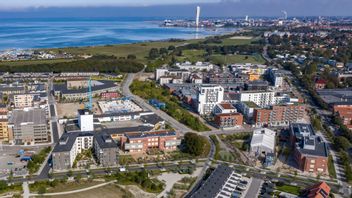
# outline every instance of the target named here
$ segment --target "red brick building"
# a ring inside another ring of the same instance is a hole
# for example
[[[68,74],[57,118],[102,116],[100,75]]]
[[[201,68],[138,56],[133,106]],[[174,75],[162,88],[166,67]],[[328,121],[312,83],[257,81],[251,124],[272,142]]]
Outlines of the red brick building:
[[[304,197],[311,198],[325,198],[329,197],[331,189],[324,181],[310,187],[305,190],[306,192],[306,196]]]
[[[117,92],[105,92],[101,93],[101,98],[104,99],[112,99],[121,97],[121,95]]]
[[[343,103],[339,104],[335,104],[333,107],[333,110],[334,114],[338,115],[342,121],[345,126],[350,129],[352,129],[352,104],[348,103]]]
[[[215,115],[215,121],[216,125],[220,128],[230,128],[235,127],[242,126],[243,122],[243,115],[239,113],[225,113],[223,114],[219,114]]]
[[[153,132],[135,132],[125,133],[124,136],[120,138],[120,145],[122,150],[126,152],[136,153],[137,152],[145,152],[149,150],[147,149],[158,149],[162,151],[169,151],[176,150],[178,145],[182,142],[179,138],[177,133],[173,131],[155,131]]]
[[[317,79],[319,80],[316,80],[315,84],[315,88],[318,89],[324,89],[326,86],[326,80],[321,79]]]
[[[305,172],[316,173],[321,173],[326,174],[328,167],[327,165],[329,152],[328,154],[327,144],[318,136],[316,136],[313,128],[310,124],[294,123],[290,125],[290,138],[294,151],[294,158],[297,163],[297,168]]]
[[[292,105],[275,105],[268,109],[255,109],[253,113],[253,120],[255,124],[255,125],[260,126],[268,125],[269,126],[273,126],[288,125],[292,122],[296,122],[304,118],[306,108],[305,105],[301,104],[294,104]]]

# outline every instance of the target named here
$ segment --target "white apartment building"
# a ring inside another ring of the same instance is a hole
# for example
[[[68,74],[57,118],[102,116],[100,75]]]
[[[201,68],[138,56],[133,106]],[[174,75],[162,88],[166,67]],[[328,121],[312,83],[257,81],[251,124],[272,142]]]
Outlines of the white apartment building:
[[[202,71],[204,70],[209,71],[213,69],[214,67],[214,65],[208,62],[197,62],[194,64],[193,64],[190,62],[187,61],[183,63],[176,63],[176,66],[183,70],[194,71]]]
[[[198,88],[197,93],[197,110],[199,114],[203,115],[212,113],[215,106],[216,105],[222,102],[224,97],[224,89],[222,86],[218,85],[202,85]]]
[[[245,91],[240,94],[240,98],[239,101],[244,102],[253,102],[257,105],[262,108],[265,107],[276,104],[275,101],[275,92],[267,91],[259,91],[261,92],[253,91]]]
[[[188,80],[191,73],[190,72],[186,70],[176,69],[172,69],[160,68],[162,69],[157,69],[155,75],[155,80],[159,82],[161,77],[167,78],[166,77],[171,79],[175,78],[179,78],[183,80],[184,81]]]
[[[20,108],[31,107],[33,106],[33,103],[35,95],[31,94],[16,94],[18,95],[14,95],[14,103],[16,108]]]
[[[273,85],[273,86],[278,87],[282,87],[284,82],[284,73],[281,73],[283,72],[277,69],[271,68],[268,71],[269,76],[271,81]]]

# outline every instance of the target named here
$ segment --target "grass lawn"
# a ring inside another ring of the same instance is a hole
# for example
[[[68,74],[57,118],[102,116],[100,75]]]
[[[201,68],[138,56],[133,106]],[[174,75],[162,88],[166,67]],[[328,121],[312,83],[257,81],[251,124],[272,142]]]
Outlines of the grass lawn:
[[[78,184],[78,182],[71,182],[61,183],[56,186],[53,188],[48,189],[47,192],[48,193],[61,192],[70,191],[74,190],[81,189],[93,186],[103,183],[104,182],[89,181],[85,181],[81,180]]]
[[[127,192],[123,189],[114,184],[112,184],[98,188],[78,193],[64,195],[58,196],[52,196],[50,197],[57,198],[94,198],[98,197],[105,198],[127,197],[134,197],[130,194],[132,193]]]
[[[200,40],[186,40],[188,41],[174,42],[164,41],[154,42],[136,43],[132,44],[110,45],[101,46],[81,47],[73,47],[57,49],[48,49],[51,51],[57,52],[60,50],[76,55],[79,54],[104,55],[113,55],[117,57],[127,57],[127,55],[132,54],[136,55],[137,60],[143,63],[147,63],[147,57],[151,48],[160,48],[164,47],[167,48],[171,45],[178,46],[183,45],[189,43],[197,42]]]
[[[182,56],[178,57],[175,58],[180,62],[189,61],[191,62],[204,61],[204,57],[205,51],[203,50],[183,50]]]
[[[333,155],[329,155],[328,160],[328,168],[329,176],[332,178],[336,178],[336,171],[334,166],[334,162],[332,156]]]
[[[286,185],[282,185],[284,186],[278,186],[275,188],[279,191],[290,193],[295,195],[299,195],[300,193],[300,187],[296,186]]]
[[[210,59],[215,64],[226,64],[243,63],[247,63],[260,64],[264,64],[265,62],[261,55],[222,55],[215,54],[217,55],[212,55]]]
[[[223,42],[219,44],[210,44],[213,45],[225,45],[223,46],[230,45],[247,45],[252,43],[252,42],[257,40],[257,38],[246,39],[236,38],[234,39],[228,38],[224,39],[223,38]]]

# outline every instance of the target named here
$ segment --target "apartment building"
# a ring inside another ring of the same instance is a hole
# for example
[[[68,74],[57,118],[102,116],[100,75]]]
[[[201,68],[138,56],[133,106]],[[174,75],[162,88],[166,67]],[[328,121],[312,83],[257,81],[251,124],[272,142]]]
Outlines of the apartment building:
[[[145,152],[149,150],[150,149],[158,149],[164,151],[171,151],[177,149],[177,146],[180,145],[181,141],[178,137],[178,134],[174,131],[153,131],[151,132],[135,132],[125,133],[123,137],[121,137],[120,142],[121,149],[126,152],[136,153],[137,152]]]
[[[15,94],[24,94],[25,92],[25,87],[21,85],[0,85],[0,93],[8,95]]]
[[[216,114],[214,118],[214,121],[216,125],[220,128],[228,128],[239,127],[243,125],[243,115],[239,113],[222,113],[220,114]]]
[[[94,155],[99,165],[106,167],[111,166],[117,166],[117,160],[118,150],[117,143],[110,136],[103,133],[81,132],[74,132],[70,133],[64,133],[61,137],[59,141],[55,146],[52,153],[52,159],[53,171],[59,171],[71,169],[78,154],[85,150],[94,148]]]
[[[194,64],[193,64],[190,62],[187,61],[183,63],[176,63],[175,67],[176,66],[183,70],[192,71],[205,71],[203,70],[209,71],[213,69],[214,67],[214,65],[208,62],[199,62],[199,61]]]
[[[118,149],[117,142],[114,141],[110,136],[106,134],[101,134],[103,135],[95,135],[94,140],[94,154],[96,158],[98,164],[104,167],[118,166]]]
[[[197,94],[197,112],[202,115],[208,114],[212,113],[215,106],[216,105],[222,102],[224,97],[224,89],[222,86],[216,85],[202,85],[198,87]]]
[[[32,107],[34,102],[35,95],[33,94],[17,94],[13,96],[14,103],[16,108],[19,108]]]
[[[299,121],[304,119],[305,114],[306,106],[302,104],[290,104],[288,105],[275,105],[265,109],[254,109],[253,116],[253,120],[256,126],[262,126],[266,125],[271,126],[288,126],[290,123]]]
[[[276,104],[275,103],[275,92],[269,91],[244,91],[239,94],[239,101],[244,102],[253,102],[260,107],[265,107]]]
[[[333,113],[339,116],[342,121],[342,122],[347,128],[352,129],[352,103],[350,102],[338,102],[340,103],[335,103],[333,106]]]
[[[184,81],[188,80],[191,74],[191,72],[184,69],[175,69],[159,68],[161,69],[157,69],[155,73],[155,80],[160,83],[160,78],[163,77],[168,77],[172,80],[174,78],[178,78],[183,80]],[[165,84],[165,82],[162,83]]]
[[[0,119],[0,141],[9,141],[11,138],[10,133],[9,135],[8,124],[8,119],[4,118],[6,119]]]
[[[285,76],[283,72],[280,70],[273,68],[271,68],[267,70],[269,78],[271,82],[274,87],[282,87],[284,82],[284,76]]]
[[[46,143],[50,141],[49,136],[49,128],[47,116],[45,110],[41,109],[33,108],[34,109],[13,110],[11,115],[9,119],[9,133],[13,133],[13,140],[15,144],[29,144]]]
[[[322,140],[322,138],[316,135],[312,125],[308,124],[296,123],[292,123],[290,126],[290,141],[294,148],[294,157],[296,162],[299,169],[305,172],[315,173],[315,174],[319,173],[323,173],[323,174],[327,173],[328,167],[327,162],[328,164],[328,159],[329,153],[327,148],[327,144]]]

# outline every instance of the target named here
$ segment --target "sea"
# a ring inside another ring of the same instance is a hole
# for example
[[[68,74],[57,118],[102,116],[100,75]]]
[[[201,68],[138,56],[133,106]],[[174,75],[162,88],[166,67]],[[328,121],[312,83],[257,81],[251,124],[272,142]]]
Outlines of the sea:
[[[126,44],[148,41],[165,40],[173,38],[182,39],[189,39],[200,38],[213,35],[225,34],[237,31],[235,28],[202,28],[172,27],[165,27],[161,26],[164,19],[158,18],[51,18],[47,19],[0,19],[0,50],[15,49],[61,48],[66,47],[95,46],[99,45]]]

